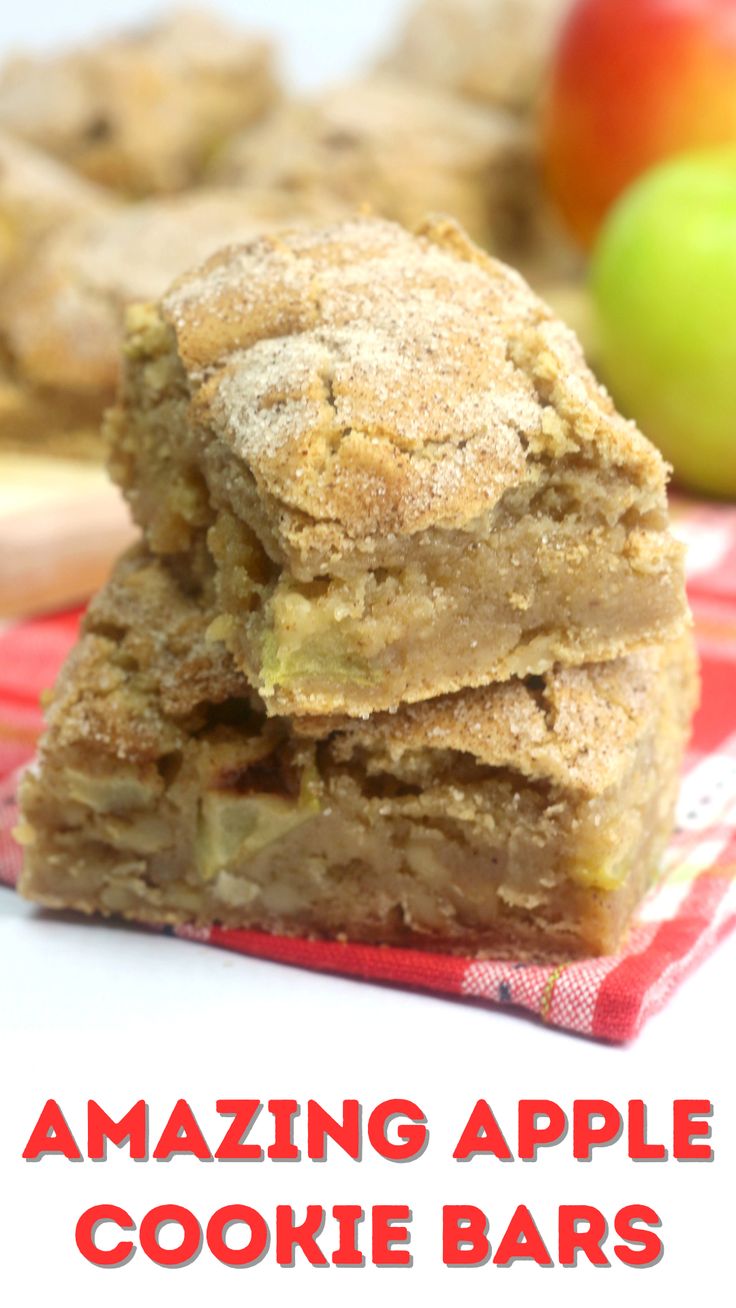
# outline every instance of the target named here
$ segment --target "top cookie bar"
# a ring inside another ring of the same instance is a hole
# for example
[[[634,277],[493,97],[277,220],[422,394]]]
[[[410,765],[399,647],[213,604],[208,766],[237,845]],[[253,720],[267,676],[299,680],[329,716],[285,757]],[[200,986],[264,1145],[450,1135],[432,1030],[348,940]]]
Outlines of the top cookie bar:
[[[219,611],[209,635],[223,641],[273,713],[362,715],[455,690],[546,670],[554,664],[606,659],[677,633],[687,621],[680,546],[669,533],[663,459],[635,427],[621,418],[590,372],[574,337],[512,270],[484,255],[448,220],[429,221],[414,235],[384,220],[361,218],[316,230],[292,231],[225,251],[177,283],[160,303],[131,313],[120,402],[110,416],[111,466],[155,552],[177,555],[205,537],[216,568]]]

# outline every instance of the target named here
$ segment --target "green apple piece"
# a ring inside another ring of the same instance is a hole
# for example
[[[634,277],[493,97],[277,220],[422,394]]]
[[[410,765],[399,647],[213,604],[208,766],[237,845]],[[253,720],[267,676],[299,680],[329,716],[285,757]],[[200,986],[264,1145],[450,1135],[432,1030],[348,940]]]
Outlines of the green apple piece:
[[[267,795],[240,796],[236,793],[212,791],[204,796],[200,811],[197,847],[197,864],[202,876],[208,881],[221,871],[248,861],[264,848],[320,812],[319,802],[309,797],[294,802]]]
[[[591,266],[591,284],[596,310],[600,369],[618,404],[661,449],[681,483],[709,494],[736,496],[736,149],[730,147],[684,156],[652,170],[630,188],[614,208],[601,233]]]
[[[325,624],[325,631],[320,634],[311,634],[302,639],[295,633],[289,631],[282,640],[274,631],[268,631],[263,639],[261,656],[263,685],[269,690],[279,687],[287,688],[316,682],[331,687],[363,685],[371,685],[379,679],[380,673],[366,661],[352,652],[334,629]]]

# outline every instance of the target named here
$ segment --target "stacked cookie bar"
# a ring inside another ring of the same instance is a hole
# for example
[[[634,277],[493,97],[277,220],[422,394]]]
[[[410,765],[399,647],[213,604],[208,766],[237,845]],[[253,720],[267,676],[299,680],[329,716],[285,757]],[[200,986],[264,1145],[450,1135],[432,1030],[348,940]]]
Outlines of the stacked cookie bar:
[[[642,434],[620,418],[588,370],[573,336],[513,272],[476,249],[452,222],[427,222],[414,234],[383,220],[366,218],[266,237],[226,250],[178,281],[159,303],[131,310],[120,398],[108,421],[112,474],[124,490],[143,535],[87,614],[84,635],[57,685],[38,767],[25,780],[23,796],[24,893],[44,903],[162,922],[199,922],[528,958],[564,958],[613,949],[655,871],[671,827],[678,772],[696,688],[679,547],[668,529],[664,463]]]

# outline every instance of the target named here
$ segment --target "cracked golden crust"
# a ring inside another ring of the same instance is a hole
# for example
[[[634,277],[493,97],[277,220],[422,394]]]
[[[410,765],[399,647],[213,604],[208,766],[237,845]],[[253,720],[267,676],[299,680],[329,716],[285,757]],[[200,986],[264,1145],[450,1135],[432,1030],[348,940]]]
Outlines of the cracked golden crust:
[[[547,675],[495,684],[405,706],[396,714],[376,714],[368,721],[337,719],[303,719],[296,724],[299,733],[321,737],[331,729],[340,732],[341,746],[337,757],[349,758],[355,747],[375,751],[382,745],[391,760],[418,749],[451,750],[469,754],[486,765],[512,769],[527,777],[597,795],[620,780],[632,762],[638,743],[658,712],[662,696],[673,694],[679,699],[683,729],[694,709],[697,682],[694,649],[689,635],[663,645],[646,647],[624,658],[602,663],[555,669]]]
[[[125,307],[135,302],[156,299],[187,267],[196,266],[223,246],[252,239],[264,230],[303,219],[326,219],[337,214],[336,203],[320,196],[305,197],[301,205],[287,195],[264,191],[212,189],[121,207],[84,222],[72,223],[46,241],[32,261],[27,262],[0,292],[0,333],[20,375],[37,384],[82,392],[112,391],[117,379]]]
[[[334,758],[348,760],[357,749],[390,764],[415,751],[457,751],[487,766],[510,769],[525,777],[591,795],[600,794],[627,773],[641,737],[658,718],[663,695],[679,701],[683,731],[692,712],[696,688],[695,660],[690,635],[607,663],[555,670],[545,675],[468,690],[373,716],[367,721],[333,718],[295,720],[289,728],[300,736],[329,741]],[[235,698],[259,707],[258,699],[220,645],[206,641],[212,601],[206,558],[201,556],[201,585],[186,591],[171,569],[138,546],[121,559],[112,578],[91,607],[81,641],[61,675],[49,714],[50,739],[62,747],[84,741],[127,759],[149,761],[175,747],[180,732],[192,729],[188,718],[199,708]]]
[[[648,507],[664,510],[666,470],[660,455],[639,431],[620,417],[588,369],[576,339],[515,272],[481,252],[451,220],[429,219],[413,234],[387,221],[365,217],[322,229],[284,232],[220,254],[173,286],[161,304],[190,386],[192,419],[213,441],[212,477],[220,476],[226,502],[240,474],[250,474],[272,537],[285,553],[333,560],[388,534],[408,536],[431,527],[473,529],[509,488],[525,483],[538,462],[572,456],[617,472],[641,490]]]
[[[93,180],[128,194],[140,195],[185,189],[201,175],[212,154],[231,135],[263,112],[276,96],[270,43],[201,11],[174,11],[158,21],[89,46],[48,57],[18,56],[7,61],[0,71],[0,126],[64,161]]]

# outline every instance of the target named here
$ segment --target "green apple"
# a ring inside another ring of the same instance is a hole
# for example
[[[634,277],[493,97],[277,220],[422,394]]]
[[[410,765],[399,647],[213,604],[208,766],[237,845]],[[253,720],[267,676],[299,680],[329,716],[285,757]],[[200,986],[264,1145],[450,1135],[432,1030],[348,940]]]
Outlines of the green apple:
[[[736,147],[684,156],[653,169],[631,187],[612,210],[600,234],[591,268],[601,371],[621,409],[641,426],[673,465],[677,481],[710,494],[736,497]]]

